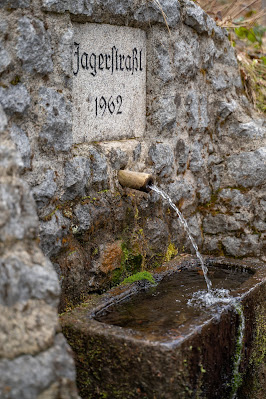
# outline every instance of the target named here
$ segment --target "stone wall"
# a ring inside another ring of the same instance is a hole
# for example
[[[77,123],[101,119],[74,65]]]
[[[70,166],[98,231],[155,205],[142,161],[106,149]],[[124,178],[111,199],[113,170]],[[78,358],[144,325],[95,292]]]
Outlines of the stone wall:
[[[42,250],[51,259],[60,278],[62,289],[60,309],[65,309],[84,299],[89,292],[97,292],[121,280],[126,267],[129,272],[159,264],[176,252],[194,252],[175,214],[154,194],[144,194],[121,188],[115,177],[120,168],[153,173],[159,186],[169,194],[184,214],[202,253],[239,257],[258,257],[265,261],[266,204],[265,187],[266,165],[265,122],[262,115],[255,113],[245,96],[234,51],[225,32],[192,1],[160,0],[163,10],[168,17],[169,32],[160,9],[152,1],[140,0],[77,1],[65,0],[1,0],[0,76],[0,99],[2,119],[8,124],[7,133],[15,144],[23,159],[22,176],[29,185],[37,205],[40,224],[39,233]],[[139,139],[73,144],[71,117],[72,105],[72,67],[73,23],[104,23],[141,28],[147,33],[147,55],[146,130],[143,138]]]

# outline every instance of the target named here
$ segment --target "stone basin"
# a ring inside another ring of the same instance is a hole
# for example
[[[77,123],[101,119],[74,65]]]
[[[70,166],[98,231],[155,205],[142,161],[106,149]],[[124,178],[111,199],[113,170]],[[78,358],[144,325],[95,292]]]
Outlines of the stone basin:
[[[266,313],[265,309],[266,289],[266,273],[264,264],[251,259],[246,261],[224,258],[205,257],[205,261],[208,266],[212,265],[218,268],[233,269],[246,274],[246,279],[231,293],[241,301],[245,322],[244,335],[241,349],[237,343],[239,332],[240,317],[231,304],[224,305],[220,311],[204,317],[200,315],[189,325],[185,323],[169,335],[146,333],[133,328],[126,328],[97,321],[100,315],[118,303],[130,300],[148,288],[148,283],[143,282],[117,287],[102,295],[94,295],[79,307],[62,315],[61,320],[63,332],[74,352],[77,371],[77,383],[81,397],[85,399],[109,398],[114,399],[140,398],[153,399],[212,398],[227,399],[234,398],[236,384],[240,386],[237,393],[239,399],[263,398],[265,393],[265,355]],[[155,271],[154,276],[158,282],[169,276],[175,276],[183,270],[197,268],[197,260],[191,256],[183,256],[172,261]],[[241,358],[237,379],[241,379],[241,383],[234,378],[234,360],[240,350]]]

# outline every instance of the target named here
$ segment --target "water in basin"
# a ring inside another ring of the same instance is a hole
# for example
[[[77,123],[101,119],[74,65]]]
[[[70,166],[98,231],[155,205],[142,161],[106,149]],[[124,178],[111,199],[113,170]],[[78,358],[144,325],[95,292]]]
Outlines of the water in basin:
[[[206,284],[200,269],[189,269],[185,268],[169,276],[167,276],[156,286],[144,290],[122,302],[108,307],[95,316],[96,320],[109,324],[133,330],[151,339],[156,339],[167,340],[170,338],[177,338],[187,334],[198,325],[216,315],[229,303],[234,300],[235,292],[251,275],[249,271],[244,272],[237,268],[215,267],[209,267],[209,275],[211,279],[214,292],[213,298],[216,298],[211,302],[205,299],[210,295],[206,287]]]

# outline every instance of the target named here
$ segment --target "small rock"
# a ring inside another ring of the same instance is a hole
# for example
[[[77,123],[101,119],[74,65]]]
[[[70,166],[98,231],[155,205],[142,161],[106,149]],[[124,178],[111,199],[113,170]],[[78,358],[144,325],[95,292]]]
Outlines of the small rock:
[[[3,133],[7,126],[7,121],[8,123],[6,115],[1,104],[0,105],[0,133]]]
[[[146,22],[151,24],[156,23],[161,23],[166,24],[162,11],[163,11],[166,17],[167,23],[169,27],[173,27],[177,25],[180,19],[180,6],[179,1],[175,0],[165,0],[159,4],[155,2],[149,2],[145,4],[138,7],[134,14],[134,20],[141,22]]]
[[[65,180],[64,182],[66,190],[65,199],[73,199],[78,196],[83,197],[85,194],[85,188],[88,184],[90,178],[91,172],[90,162],[87,158],[81,157],[76,157],[71,161],[67,162],[65,166]]]
[[[213,216],[210,213],[208,216],[204,218],[203,223],[203,230],[207,233],[211,234],[226,233],[232,231],[236,231],[240,229],[241,228],[241,224],[234,219],[234,217],[227,215],[222,214],[218,214]]]
[[[62,247],[62,240],[67,233],[70,223],[69,219],[63,217],[60,211],[56,211],[52,216],[50,221],[41,221],[40,224],[39,232],[41,243],[41,247],[45,255],[49,257],[56,255]]]
[[[112,148],[110,154],[110,160],[112,167],[116,170],[124,169],[126,166],[128,162],[128,154],[120,149],[121,148]]]
[[[244,187],[256,187],[265,184],[266,168],[266,147],[261,147],[255,151],[247,152],[243,152],[237,155],[233,155],[228,158],[227,161],[228,174],[235,182],[235,184],[240,185]]]
[[[2,42],[0,42],[0,73],[1,73],[6,70],[6,68],[10,65],[11,61],[11,58],[9,54],[5,48],[4,47]]]
[[[108,176],[107,167],[106,156],[105,158],[104,154],[100,154],[93,146],[89,150],[89,155],[91,163],[92,177],[92,184],[95,189],[100,190],[107,189],[109,184],[109,180]]]
[[[157,253],[163,253],[166,249],[168,243],[168,239],[169,233],[167,224],[162,220],[156,217],[147,220],[145,224],[144,230],[144,234],[145,238],[148,242],[149,248]]]
[[[7,89],[0,87],[0,103],[5,111],[8,115],[11,115],[15,113],[23,114],[26,111],[30,104],[31,99],[29,94],[26,88],[23,84],[17,84],[19,85],[12,86]]]
[[[191,153],[190,157],[189,168],[193,173],[201,171],[204,164],[204,163],[201,152],[202,148],[202,145],[199,143],[197,142],[193,144]]]
[[[186,170],[187,166],[189,150],[189,146],[181,139],[180,138],[177,142],[175,149],[175,159],[177,162],[177,167],[178,173],[184,172]]]
[[[5,6],[11,8],[28,8],[30,4],[31,0],[1,0],[0,8]]]
[[[141,149],[141,143],[138,143],[136,147],[134,148],[133,153],[133,159],[134,161],[138,161],[140,159],[141,151],[142,147]]]
[[[60,40],[58,54],[59,52],[61,66],[63,71],[68,77],[72,76],[72,72],[71,67],[72,69],[71,61],[71,57],[73,41],[73,35],[74,33],[72,29],[68,29],[62,36]]]
[[[165,97],[160,97],[157,104],[158,105],[158,109],[154,113],[153,119],[153,123],[157,126],[160,132],[165,131],[166,131],[166,134],[173,131],[173,130],[176,126],[176,107],[175,103],[174,96],[163,96]]]
[[[11,137],[21,155],[24,164],[24,168],[30,168],[31,164],[31,150],[30,143],[28,137],[24,131],[17,126],[17,125],[13,124],[10,131]]]
[[[184,23],[194,29],[200,34],[204,32],[207,32],[208,29],[206,24],[207,14],[202,10],[203,9],[191,1],[185,0],[181,2],[185,5],[185,16]]]
[[[0,145],[0,176],[3,175],[10,175],[14,174],[20,170],[24,165],[21,156],[18,152],[14,147],[15,147],[13,143],[5,143],[7,144]]]
[[[218,114],[220,121],[223,121],[227,119],[229,115],[231,115],[237,108],[237,104],[233,99],[232,102],[227,102],[223,101],[219,104],[218,109]]]
[[[55,182],[55,174],[53,170],[48,170],[46,173],[44,180],[41,184],[37,186],[32,189],[32,193],[38,207],[42,207],[48,203],[51,198],[53,198],[54,195],[57,189],[57,185]]]
[[[218,91],[227,89],[229,86],[229,84],[225,75],[223,74],[219,74],[221,75],[213,76],[212,80],[212,84],[214,88],[214,89]]]
[[[74,212],[75,216],[77,217],[79,230],[83,231],[87,231],[92,225],[91,208],[89,204],[85,204],[85,205],[78,204],[75,209]]]
[[[17,46],[17,55],[22,61],[23,67],[26,71],[31,73],[36,72],[42,74],[46,74],[53,71],[52,50],[50,40],[50,34],[46,31],[44,27],[43,22],[35,18],[30,20],[29,18],[25,16],[19,20],[19,36]]]
[[[190,36],[189,39],[178,38],[174,45],[174,63],[175,71],[178,76],[183,78],[185,81],[194,77],[199,69],[200,65],[200,51],[198,39],[194,36]]]
[[[257,235],[248,235],[244,238],[228,237],[226,237],[222,239],[222,243],[225,248],[226,254],[232,256],[238,257],[249,256],[256,256],[258,255],[259,243],[259,236]]]
[[[246,140],[250,140],[262,138],[265,136],[266,138],[266,131],[265,127],[262,126],[261,121],[250,121],[252,122],[244,123],[238,123],[240,124],[230,126],[228,134],[233,137],[241,138],[242,139]]]
[[[172,149],[167,145],[166,145],[159,143],[157,144],[153,144],[150,148],[148,153],[152,163],[153,163],[155,172],[161,177],[169,177],[173,170],[173,167],[174,157]]]
[[[69,102],[65,101],[64,97],[53,89],[43,87],[39,90],[39,94],[41,99],[40,104],[44,109],[46,113],[46,121],[41,130],[40,135],[41,140],[45,143],[47,147],[53,148],[55,152],[63,151],[67,151],[71,148],[73,140],[72,134],[71,111],[71,107]]]
[[[174,79],[174,74],[172,70],[168,49],[163,45],[162,44],[158,44],[155,48],[155,55],[158,62],[158,68],[156,68],[156,73],[158,73],[160,79],[165,83],[166,83]]]

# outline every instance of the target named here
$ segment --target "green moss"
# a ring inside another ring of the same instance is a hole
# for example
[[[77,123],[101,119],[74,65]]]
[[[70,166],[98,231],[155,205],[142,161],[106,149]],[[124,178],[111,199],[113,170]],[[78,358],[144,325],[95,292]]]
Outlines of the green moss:
[[[155,284],[155,281],[151,273],[146,271],[142,271],[128,277],[123,280],[122,284],[132,283],[143,280],[147,280],[151,282],[153,284]]]
[[[176,249],[174,244],[170,242],[167,249],[165,256],[165,261],[167,262],[169,261],[178,254],[178,249]]]

